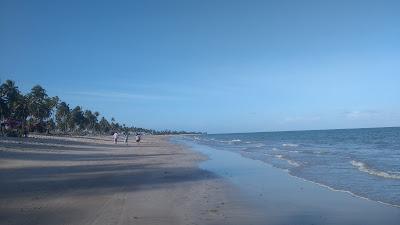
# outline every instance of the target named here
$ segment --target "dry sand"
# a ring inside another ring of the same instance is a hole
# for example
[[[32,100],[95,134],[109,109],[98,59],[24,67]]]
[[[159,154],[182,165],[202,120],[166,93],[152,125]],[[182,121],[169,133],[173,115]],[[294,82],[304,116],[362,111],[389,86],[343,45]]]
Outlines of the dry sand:
[[[209,172],[199,169],[198,165],[205,157],[168,141],[166,137],[145,136],[141,144],[131,143],[127,146],[123,143],[113,144],[111,137],[33,137],[26,139],[0,138],[0,224],[14,225],[49,224],[88,225],[137,224],[262,224],[264,215],[252,207],[250,203],[242,199],[238,191],[223,179]]]

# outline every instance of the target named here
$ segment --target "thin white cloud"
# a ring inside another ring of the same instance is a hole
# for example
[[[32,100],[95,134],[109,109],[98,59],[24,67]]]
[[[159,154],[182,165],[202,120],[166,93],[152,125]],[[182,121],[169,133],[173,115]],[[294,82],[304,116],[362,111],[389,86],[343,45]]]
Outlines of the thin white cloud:
[[[176,96],[153,95],[141,94],[135,94],[119,92],[108,92],[106,91],[102,92],[96,91],[78,91],[76,92],[69,92],[68,94],[83,96],[93,97],[98,98],[117,99],[122,100],[184,100],[184,98]]]
[[[369,110],[363,110],[365,111],[359,110],[355,110],[353,111],[349,111],[344,113],[346,118],[350,120],[371,119],[370,118],[376,117],[379,113],[377,111]]]
[[[212,96],[218,96],[223,95],[228,93],[233,94],[238,93],[238,91],[242,90],[241,87],[222,85],[216,83],[210,82],[212,83],[196,83],[196,85],[185,84],[181,83],[168,83],[146,84],[142,84],[144,83],[138,84],[138,83],[126,85],[127,87],[138,90],[148,91],[157,90],[175,95],[194,96],[200,96],[198,95],[205,96],[203,95]]]

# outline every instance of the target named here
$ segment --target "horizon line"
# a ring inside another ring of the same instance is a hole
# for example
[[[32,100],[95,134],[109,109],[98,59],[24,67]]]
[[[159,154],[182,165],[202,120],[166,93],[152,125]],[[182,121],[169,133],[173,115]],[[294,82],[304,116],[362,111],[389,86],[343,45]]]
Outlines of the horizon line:
[[[396,126],[392,126],[374,127],[364,127],[346,128],[337,128],[319,129],[308,129],[290,130],[285,130],[267,131],[260,131],[248,132],[244,132],[220,133],[210,133],[204,132],[208,135],[212,135],[229,134],[240,134],[259,133],[270,133],[289,132],[294,132],[313,131],[321,131],[340,130],[348,130],[367,129],[374,129],[393,128],[400,128],[400,125]]]

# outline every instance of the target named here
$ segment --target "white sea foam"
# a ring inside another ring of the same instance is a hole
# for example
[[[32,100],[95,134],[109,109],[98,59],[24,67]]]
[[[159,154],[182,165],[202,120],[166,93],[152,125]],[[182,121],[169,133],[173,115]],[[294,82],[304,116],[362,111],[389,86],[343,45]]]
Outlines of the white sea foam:
[[[377,202],[384,205],[392,206],[398,208],[400,208],[400,205],[393,204],[377,200],[374,200],[367,197],[365,197],[350,191],[341,189],[337,189],[332,187],[315,181],[309,180],[305,178],[299,177],[301,176],[294,175],[290,173],[289,169],[283,169],[276,166],[272,164],[268,163],[267,163],[269,166],[280,169],[281,169],[289,174],[288,175],[297,179],[302,180],[306,182],[309,182],[328,189],[332,191],[346,193],[359,198],[362,199],[374,202]]]
[[[255,145],[256,148],[260,148],[265,146],[265,144],[260,143]]]
[[[252,143],[249,141],[244,142],[247,144],[248,144]]]
[[[347,190],[340,189],[336,189],[327,185],[314,181],[303,178],[295,175],[291,174],[289,170],[285,169],[284,171],[287,172],[292,177],[302,180],[306,182],[309,182],[328,189],[332,191],[345,193],[359,198],[362,199],[374,202],[378,202],[378,203],[386,205],[395,207],[400,208],[400,205],[393,204],[377,200],[370,199],[370,198],[359,195]],[[271,165],[272,167],[279,168],[270,164],[268,165]]]
[[[400,208],[400,205],[393,204],[377,200],[374,200],[367,197],[365,197],[350,191],[341,189],[336,189],[327,185],[314,181],[303,178],[299,176],[294,175],[290,173],[289,169],[283,169],[276,166],[272,164],[265,162],[266,163],[270,166],[278,169],[282,169],[284,171],[288,173],[288,175],[294,178],[305,181],[305,182],[309,182],[322,187],[325,188],[326,188],[332,191],[345,193],[359,198],[362,199],[374,202],[377,202],[381,204],[395,207]]]
[[[355,193],[348,190],[341,189],[337,189],[333,187],[326,185],[325,184],[310,180],[291,173],[292,172],[288,169],[283,169],[276,166],[275,165],[268,162],[262,161],[263,162],[267,164],[268,166],[276,168],[286,172],[288,175],[296,179],[303,180],[301,181],[309,182],[332,191],[345,193],[358,198],[367,200],[372,202],[376,202],[381,204],[398,208],[400,208],[400,205],[398,205],[391,203],[381,201],[372,199]],[[400,174],[400,171],[390,171],[390,173],[396,174]],[[273,151],[278,151],[278,149],[276,148],[272,148]],[[269,155],[268,153],[264,153],[264,155]],[[260,161],[260,159],[253,159],[256,160]],[[356,160],[353,162],[357,164]]]
[[[276,158],[286,161],[288,164],[296,167],[300,166],[300,163],[297,162],[286,158],[282,155],[278,154],[279,155],[275,155]]]
[[[287,161],[290,165],[298,167],[299,166],[301,165],[299,163],[292,160],[287,160]]]
[[[231,142],[241,142],[241,140],[239,139],[235,139],[231,140]]]
[[[390,173],[395,174],[399,174],[400,176],[400,171],[387,171]]]
[[[282,144],[282,146],[287,147],[298,147],[298,144],[284,143],[286,144]]]
[[[391,173],[389,172],[381,171],[368,167],[365,163],[353,160],[350,163],[358,169],[359,171],[367,173],[371,175],[382,177],[390,179],[400,179],[400,173],[399,175],[396,171],[395,173],[391,172]]]

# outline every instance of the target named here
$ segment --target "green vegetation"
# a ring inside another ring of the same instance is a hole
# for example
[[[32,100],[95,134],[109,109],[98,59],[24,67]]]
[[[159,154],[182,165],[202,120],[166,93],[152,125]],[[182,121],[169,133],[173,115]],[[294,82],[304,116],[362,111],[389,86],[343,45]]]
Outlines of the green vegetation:
[[[117,122],[112,117],[110,123],[104,116],[99,119],[100,113],[96,111],[84,110],[79,106],[72,108],[65,102],[60,100],[57,96],[53,97],[48,96],[45,89],[38,85],[34,86],[29,93],[25,94],[20,92],[14,81],[6,80],[0,87],[0,110],[1,134],[9,136],[26,136],[28,132],[64,134],[110,134],[114,132],[137,132],[153,134],[187,134],[192,132],[164,130],[160,131],[149,129],[133,127],[128,127]]]

